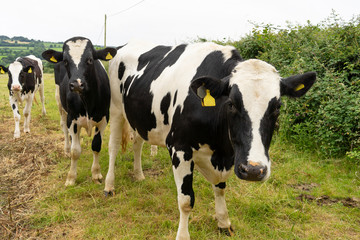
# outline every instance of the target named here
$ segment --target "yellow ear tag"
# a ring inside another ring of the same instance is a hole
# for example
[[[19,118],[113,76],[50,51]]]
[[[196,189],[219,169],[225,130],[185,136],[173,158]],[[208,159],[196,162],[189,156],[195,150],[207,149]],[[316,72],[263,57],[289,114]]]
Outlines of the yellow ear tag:
[[[28,73],[32,73],[32,68],[30,67],[28,71]]]
[[[5,74],[5,72],[1,66],[0,68],[0,72],[1,74]]]
[[[109,51],[105,59],[107,60],[111,60],[113,58],[111,54],[110,55]]]
[[[206,89],[206,94],[203,100],[202,101],[202,106],[208,107],[215,106],[216,106],[215,101],[215,100],[210,94],[210,90]]]
[[[50,59],[50,61],[57,63],[58,62],[53,55]]]
[[[305,87],[304,84],[299,84],[295,89],[295,91],[298,91],[304,88]]]

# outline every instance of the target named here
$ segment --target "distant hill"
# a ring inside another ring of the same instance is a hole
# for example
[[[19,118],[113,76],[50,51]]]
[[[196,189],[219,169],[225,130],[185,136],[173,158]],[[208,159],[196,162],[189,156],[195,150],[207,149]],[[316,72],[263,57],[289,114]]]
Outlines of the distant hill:
[[[63,42],[46,42],[38,40],[30,39],[20,36],[16,36],[11,38],[4,35],[0,35],[0,64],[6,66],[15,61],[16,58],[31,55],[33,55],[41,59],[43,59],[41,55],[43,51],[44,51],[50,48],[58,51],[62,51]],[[47,62],[44,62],[44,71],[51,72],[53,68],[53,65]]]
[[[1,64],[6,66],[14,61],[17,57],[30,55],[34,55],[42,60],[41,53],[45,50],[50,48],[61,51],[63,43],[61,42],[46,42],[38,40],[30,39],[20,36],[16,36],[11,38],[7,36],[0,35],[0,64]]]
[[[21,36],[17,36],[10,38],[8,36],[0,35],[0,64],[7,65],[13,62],[17,57],[21,56],[34,55],[37,57],[42,58],[41,55],[42,52],[47,49],[50,48],[61,51],[62,47],[62,43],[60,42],[55,43],[51,42],[45,42],[38,40],[30,39]]]

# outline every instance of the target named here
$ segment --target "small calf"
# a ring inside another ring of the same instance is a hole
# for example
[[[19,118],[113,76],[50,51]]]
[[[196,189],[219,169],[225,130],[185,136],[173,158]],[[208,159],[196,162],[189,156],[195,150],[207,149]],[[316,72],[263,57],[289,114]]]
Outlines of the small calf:
[[[18,108],[18,102],[22,102],[25,101],[25,106],[23,112],[25,118],[24,123],[24,132],[29,134],[30,130],[31,109],[33,100],[35,95],[35,92],[39,90],[40,98],[42,105],[42,114],[46,116],[46,112],[44,102],[44,93],[43,70],[42,61],[38,58],[32,55],[24,57],[19,57],[12,63],[7,67],[0,65],[0,73],[3,74],[8,73],[9,78],[8,82],[9,96],[10,104],[12,108],[15,121],[15,125],[14,138],[20,138],[20,129],[19,125],[20,121],[20,114]]]

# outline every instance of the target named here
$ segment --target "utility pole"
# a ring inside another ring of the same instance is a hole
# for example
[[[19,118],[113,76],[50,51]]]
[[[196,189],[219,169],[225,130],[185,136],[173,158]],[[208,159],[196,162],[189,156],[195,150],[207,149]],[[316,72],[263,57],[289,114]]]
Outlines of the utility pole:
[[[105,17],[104,30],[104,48],[106,48],[106,26],[107,16],[105,13]]]

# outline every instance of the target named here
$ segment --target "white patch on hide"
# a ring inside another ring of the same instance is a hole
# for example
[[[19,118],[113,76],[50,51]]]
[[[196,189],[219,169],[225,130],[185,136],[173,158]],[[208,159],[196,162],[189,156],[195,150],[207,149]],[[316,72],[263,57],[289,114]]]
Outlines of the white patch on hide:
[[[81,60],[83,54],[88,42],[88,40],[86,39],[80,40],[80,39],[73,42],[74,41],[69,41],[66,43],[69,48],[69,54],[77,68]]]
[[[195,169],[196,169],[211,183],[215,185],[226,181],[232,172],[232,168],[228,171],[225,170],[221,171],[213,166],[211,162],[211,159],[213,152],[210,148],[208,144],[200,145],[200,148],[197,150],[193,149],[193,157],[195,165]]]

